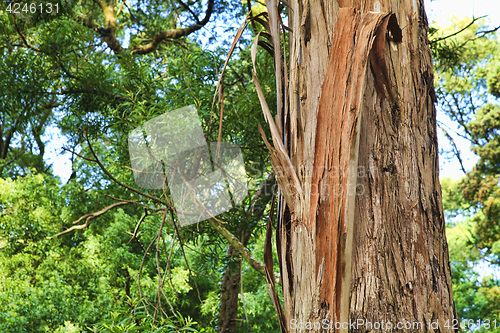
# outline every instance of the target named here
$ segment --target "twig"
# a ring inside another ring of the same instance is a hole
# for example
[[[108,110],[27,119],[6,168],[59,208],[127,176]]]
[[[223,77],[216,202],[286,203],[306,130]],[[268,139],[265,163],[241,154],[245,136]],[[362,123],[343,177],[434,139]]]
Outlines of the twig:
[[[117,19],[120,14],[126,1],[127,0],[123,0],[121,3],[119,8],[116,14]]]
[[[144,214],[142,215],[135,228],[131,238],[130,239],[127,243],[127,245],[136,237],[137,237],[138,230],[140,226],[144,220],[147,215],[147,209],[145,209],[144,212]]]
[[[487,16],[486,15],[477,18],[473,18],[473,19],[468,25],[461,29],[449,35],[442,37],[436,39],[429,42],[430,45],[452,37],[464,31],[471,26],[478,20],[483,18]]]
[[[41,53],[43,52],[39,49],[30,45],[18,27],[17,24],[14,13],[13,15],[12,13],[13,24],[14,22],[14,27],[16,31],[19,35],[23,41],[26,46],[27,47],[37,52]]]
[[[144,254],[139,268],[138,277],[138,283],[139,295],[141,299],[141,302],[145,304],[145,308],[146,312],[149,317],[152,317],[146,305],[151,305],[151,304],[144,296],[144,294],[141,287],[141,279],[143,267],[147,256],[151,248],[155,242],[157,237],[159,237],[157,233],[149,245]]]
[[[457,146],[454,140],[448,132],[438,123],[438,127],[442,130],[444,134],[448,139],[452,146],[454,153],[458,160],[461,168],[464,174],[468,174],[467,173],[464,167],[462,159],[460,153],[460,151]]]
[[[171,203],[160,199],[160,198],[153,196],[138,190],[121,182],[114,177],[109,172],[100,161],[92,147],[92,146],[86,132],[85,127],[83,131],[83,132],[89,148],[91,152],[94,157],[95,161],[99,166],[104,173],[112,180],[119,185],[132,191],[136,193],[149,198],[153,200],[163,204],[167,206],[168,207],[172,207]]]
[[[177,236],[177,238],[179,241],[180,248],[184,258],[184,260],[188,269],[190,276],[192,276],[193,275],[187,258],[185,252],[184,247],[179,230],[177,225],[173,219],[173,211],[171,208],[170,211],[174,225]],[[198,297],[201,304],[203,302],[201,298],[199,289],[196,280],[193,278],[197,292]]]
[[[193,12],[189,6],[182,1],[180,0],[176,0],[192,15],[195,20],[197,24],[201,24],[201,23],[197,15]]]
[[[243,279],[243,264],[240,258],[240,279],[241,295],[243,307],[244,312],[247,323],[248,321],[248,316],[246,308],[246,304],[244,296]],[[244,231],[242,231],[242,242],[244,238]]]
[[[162,272],[160,265],[159,255],[160,251],[160,240],[163,239],[163,235],[162,235],[167,213],[167,210],[165,210],[159,230],[156,239],[156,250],[155,257],[158,275],[157,304],[153,318],[153,323],[156,319],[156,317],[159,308],[165,316],[168,316],[164,311],[161,305],[161,295],[163,295],[170,307],[173,314],[175,314],[175,311],[167,296],[164,292],[163,287],[164,284]]]
[[[69,152],[87,161],[94,162],[96,162],[96,160],[88,158],[82,155],[77,153],[73,150],[67,149],[69,148],[62,147],[62,150]]]
[[[76,224],[86,218],[86,220],[85,224],[81,225],[76,225],[62,232],[50,237],[46,237],[49,239],[56,237],[58,237],[62,235],[70,232],[74,230],[80,230],[86,228],[90,225],[91,220],[101,215],[102,215],[112,209],[119,206],[130,204],[130,202],[118,202],[106,207],[98,212],[87,214],[81,217],[77,220],[72,223]]]

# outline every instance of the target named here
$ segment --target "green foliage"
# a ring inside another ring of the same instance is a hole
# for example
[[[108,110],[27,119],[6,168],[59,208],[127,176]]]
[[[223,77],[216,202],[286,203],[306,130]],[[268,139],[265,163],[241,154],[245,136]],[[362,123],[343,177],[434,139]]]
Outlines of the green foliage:
[[[470,213],[462,211],[461,216],[464,220],[447,229],[447,236],[449,247],[453,289],[453,294],[458,315],[461,320],[469,320],[477,324],[477,320],[483,321],[488,320],[492,322],[500,320],[498,304],[498,299],[500,287],[500,281],[490,273],[487,275],[480,276],[478,272],[481,271],[481,267],[488,258],[483,251],[479,250],[474,244],[477,230],[475,227],[476,223],[473,219],[467,218]],[[452,202],[456,199],[451,195],[449,190],[443,190],[443,203],[444,207],[458,207]],[[466,324],[461,326],[467,331],[477,331],[478,327],[471,324]],[[491,329],[483,329],[479,332],[497,332]],[[453,186],[454,190],[458,189],[459,182],[454,182]],[[457,213],[461,209],[456,209],[452,212]],[[445,183],[450,182],[445,180]]]
[[[222,42],[217,47],[203,48],[192,38],[181,38],[164,41],[148,54],[133,54],[132,50],[148,44],[159,31],[197,23],[193,15],[205,16],[206,3],[186,1],[190,9],[165,1],[116,2],[114,12],[117,16],[116,31],[106,29],[108,23],[97,1],[58,1],[61,6],[58,15],[9,15],[0,4],[0,72],[0,84],[5,88],[0,102],[0,280],[0,332],[215,332],[218,322],[220,282],[231,263],[226,254],[228,244],[207,222],[177,230],[174,226],[175,211],[163,216],[170,197],[168,191],[138,189],[134,182],[128,152],[128,133],[148,120],[176,108],[195,103],[208,142],[218,141],[221,102],[212,107],[215,86],[228,49]],[[225,73],[221,140],[241,145],[252,195],[269,174],[269,159],[256,125],[265,123],[251,78],[250,36],[245,34]],[[278,331],[275,312],[264,285],[266,279],[244,264],[243,275],[247,319],[239,327],[257,332]],[[262,247],[269,197],[259,200],[251,196],[240,206],[220,216],[226,228],[239,237],[243,232],[249,235],[248,248]],[[49,135],[59,131],[66,138],[65,148],[71,156],[73,176],[62,185],[46,162],[48,150],[60,149]],[[274,96],[273,59],[260,51],[257,60],[263,87],[272,108]],[[241,18],[241,2],[217,1],[213,12],[230,25]],[[125,51],[112,52],[106,39],[112,32]],[[91,218],[93,214],[121,200],[131,202]],[[238,319],[245,318],[242,300],[238,305]],[[75,225],[83,228],[60,234]],[[95,162],[96,156],[106,172]],[[209,41],[217,37],[213,31]]]
[[[447,225],[454,224],[450,222],[465,215],[469,214],[474,210],[474,206],[463,197],[463,194],[460,190],[458,181],[455,181],[450,178],[441,178],[441,184],[443,200],[443,206],[445,217],[446,222],[447,220]]]
[[[47,236],[51,235],[60,227],[63,203],[59,198],[60,190],[53,177],[35,174],[16,180],[0,180],[0,204],[2,208],[0,227],[0,234],[2,245],[0,252],[0,274],[2,281],[0,288],[0,330],[10,332],[42,332],[54,330],[66,321],[95,321],[108,309],[107,304],[111,304],[111,297],[100,292],[106,288],[92,269],[91,265],[74,246],[71,242],[62,242],[58,239],[48,241]]]
[[[150,318],[144,310],[144,308],[138,305],[139,306],[134,307],[134,311],[122,312],[114,312],[108,322],[88,327],[89,332],[112,333],[118,333],[139,332],[148,331],[146,332],[171,333],[191,332],[200,333],[208,333],[212,331],[204,329],[199,330],[194,327],[198,324],[188,317],[184,318],[179,312],[169,318],[162,318],[156,321]]]
[[[491,66],[489,71],[487,75],[487,81],[488,89],[489,93],[498,98],[500,98],[500,61],[498,60],[494,60],[496,61],[492,62],[490,66]]]
[[[242,146],[251,195],[239,206],[219,216],[225,228],[238,237],[248,235],[247,246],[257,258],[262,258],[265,227],[269,213],[269,196],[255,197],[256,190],[269,178],[269,155],[257,130],[258,123],[265,124],[251,76],[250,35],[245,33],[226,71],[223,81],[224,100],[212,104],[216,84],[228,49],[226,45],[203,47],[192,37],[162,41],[150,54],[133,54],[132,50],[148,44],[159,31],[195,23],[193,14],[202,17],[206,8],[202,2],[186,1],[192,12],[177,4],[156,0],[117,3],[115,13],[119,12],[114,36],[124,49],[121,53],[111,51],[107,39],[106,20],[97,1],[61,1],[61,12],[57,15],[36,15],[13,18],[0,8],[0,72],[0,83],[4,88],[0,107],[0,332],[215,332],[219,322],[220,286],[224,273],[232,272],[242,258],[227,256],[227,242],[206,222],[179,229],[174,227],[175,213],[166,208],[170,200],[168,191],[137,189],[130,168],[127,140],[128,133],[148,120],[171,110],[191,104],[196,105],[208,143],[217,141],[222,119],[221,139]],[[445,213],[447,217],[454,293],[460,318],[499,320],[499,280],[493,276],[479,276],[476,269],[487,259],[497,265],[500,261],[500,194],[497,183],[500,173],[499,127],[500,66],[498,37],[494,34],[483,35],[484,21],[477,21],[462,32],[449,38],[442,38],[466,26],[470,20],[455,20],[450,29],[430,28],[430,37],[436,68],[436,84],[439,102],[446,114],[459,124],[482,160],[462,181],[442,180]],[[242,262],[243,294],[239,294],[237,317],[239,330],[246,332],[279,332],[278,321],[262,275]],[[65,145],[72,157],[73,178],[62,185],[46,162],[45,146],[51,146],[49,132],[59,129],[68,141]],[[275,109],[275,90],[273,60],[267,53],[258,51],[257,60],[260,81],[271,109]],[[235,22],[248,7],[245,1],[217,1],[214,11],[220,21]],[[89,216],[119,201],[128,203],[93,218]],[[87,227],[54,237],[74,225],[88,223]],[[219,37],[214,29],[205,29],[198,37],[210,31],[209,44]],[[263,10],[257,2],[249,5],[255,15]],[[253,33],[262,28],[256,24]],[[106,171],[95,162],[96,157]],[[221,102],[224,108],[221,120]]]
[[[483,20],[473,22],[469,19],[460,20],[454,19],[450,27],[445,29],[435,28],[430,30],[430,39],[435,61],[435,82],[439,107],[457,126],[459,135],[469,139],[473,152],[479,156],[479,160],[475,167],[461,180],[442,179],[443,204],[448,227],[447,232],[452,272],[453,292],[459,318],[470,320],[463,323],[462,327],[467,331],[482,332],[499,332],[498,324],[496,330],[477,327],[477,321],[487,320],[500,322],[500,310],[499,301],[500,279],[495,274],[500,268],[500,228],[497,223],[500,219],[500,192],[499,188],[500,164],[500,149],[498,135],[500,123],[500,105],[498,101],[498,66],[500,45],[497,33],[486,34],[482,32],[489,30]],[[440,126],[448,138],[452,138],[448,127]]]

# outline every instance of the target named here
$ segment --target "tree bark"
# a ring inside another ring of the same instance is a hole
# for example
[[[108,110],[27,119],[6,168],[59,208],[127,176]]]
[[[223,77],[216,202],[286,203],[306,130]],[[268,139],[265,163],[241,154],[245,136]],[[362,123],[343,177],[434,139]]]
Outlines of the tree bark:
[[[348,1],[290,0],[289,18],[290,32],[289,80],[277,70],[277,80],[284,82],[289,90],[278,88],[278,125],[273,137],[276,150],[270,148],[274,170],[284,176],[277,177],[287,209],[282,209],[276,230],[283,290],[284,331],[295,332],[396,332],[458,332],[457,317],[452,296],[450,270],[438,172],[438,158],[432,63],[427,37],[427,22],[422,0],[354,0]],[[267,0],[272,34],[273,23],[272,7],[278,5],[272,0]],[[280,66],[279,52],[274,41],[276,67]],[[286,152],[280,150],[279,140],[284,143]],[[267,117],[272,129],[274,121]]]
[[[242,251],[230,242],[226,254],[227,258],[231,261],[225,268],[221,285],[218,332],[231,333],[237,332],[238,298],[240,291],[242,267]],[[275,177],[272,174],[262,182],[257,191],[252,198],[248,209],[243,216],[245,216],[245,223],[242,223],[238,229],[236,234],[241,234],[242,236],[240,243],[242,248],[246,248],[252,234],[263,216],[268,203],[272,198],[274,194]],[[253,268],[252,260],[245,259]],[[263,266],[262,268],[259,272],[264,270]]]
[[[227,252],[227,257],[234,261],[227,266],[222,279],[219,315],[219,323],[218,332],[225,333],[233,333],[237,332],[238,300],[240,281],[241,261],[241,257],[238,252],[234,250],[233,246],[229,244]]]

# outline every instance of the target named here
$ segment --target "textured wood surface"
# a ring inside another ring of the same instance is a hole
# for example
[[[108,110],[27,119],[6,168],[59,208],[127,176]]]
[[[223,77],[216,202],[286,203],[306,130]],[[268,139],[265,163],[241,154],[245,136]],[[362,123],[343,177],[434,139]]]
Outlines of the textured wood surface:
[[[379,330],[387,332],[451,332],[444,322],[457,318],[452,298],[450,270],[438,174],[435,98],[433,87],[432,62],[427,39],[427,21],[421,0],[350,1],[290,0],[289,25],[293,32],[289,35],[290,55],[288,68],[281,62],[285,69],[277,79],[285,83],[279,97],[279,126],[275,125],[268,109],[265,113],[273,133],[272,164],[282,174],[280,184],[288,209],[283,212],[277,230],[277,244],[283,291],[284,332],[326,332],[331,330],[321,328],[311,329],[294,328],[290,323],[319,323],[326,319],[335,322],[357,321],[421,323],[417,328]],[[342,332],[370,332],[365,326],[357,329],[341,328]]]

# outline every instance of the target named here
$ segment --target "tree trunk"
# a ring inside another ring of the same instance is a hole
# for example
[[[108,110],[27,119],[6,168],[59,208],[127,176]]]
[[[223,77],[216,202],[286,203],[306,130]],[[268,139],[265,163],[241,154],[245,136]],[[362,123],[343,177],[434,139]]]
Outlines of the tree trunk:
[[[277,239],[283,290],[282,330],[292,332],[371,332],[450,332],[459,330],[452,296],[450,270],[438,172],[438,158],[432,64],[427,38],[427,22],[422,0],[356,0],[346,1],[290,0],[289,17],[290,34],[289,77],[277,70],[278,104],[277,124],[268,116],[275,148],[271,148],[271,158],[286,208],[279,211]],[[276,1],[268,0],[269,22],[275,53],[276,68],[280,68],[282,60],[276,37]]]
[[[237,332],[238,298],[241,288],[241,274],[242,264],[240,252],[230,243],[227,250],[227,258],[231,261],[226,265],[222,280],[220,298],[219,319],[218,332],[231,333]],[[243,214],[245,222],[240,225],[235,234],[241,234],[241,244],[246,247],[254,230],[263,216],[268,203],[272,198],[274,194],[275,177],[271,173],[260,185],[250,202],[248,210]]]
[[[239,293],[241,264],[241,257],[237,251],[235,251],[232,245],[228,245],[227,256],[230,260],[235,260],[232,263],[228,264],[224,272],[221,287],[221,291],[219,317],[219,323],[218,332],[225,333],[233,333],[237,332],[238,297]],[[247,242],[243,243],[246,245]]]

